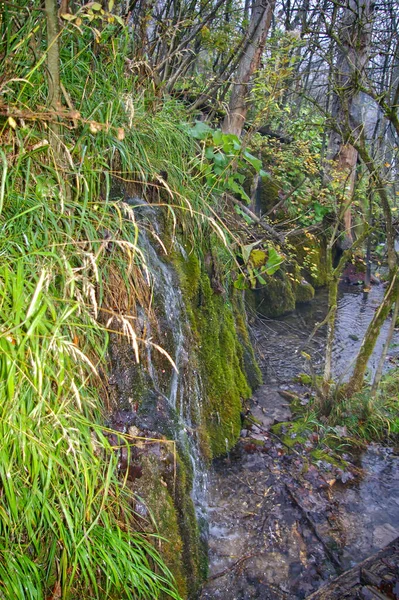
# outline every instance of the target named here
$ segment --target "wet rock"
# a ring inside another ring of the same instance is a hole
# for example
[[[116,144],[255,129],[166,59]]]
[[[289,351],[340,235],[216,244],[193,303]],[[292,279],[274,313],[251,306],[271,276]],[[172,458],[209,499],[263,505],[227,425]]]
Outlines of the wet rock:
[[[383,524],[378,526],[374,528],[373,535],[373,542],[376,547],[382,548],[395,539],[398,535],[398,530],[388,523]]]

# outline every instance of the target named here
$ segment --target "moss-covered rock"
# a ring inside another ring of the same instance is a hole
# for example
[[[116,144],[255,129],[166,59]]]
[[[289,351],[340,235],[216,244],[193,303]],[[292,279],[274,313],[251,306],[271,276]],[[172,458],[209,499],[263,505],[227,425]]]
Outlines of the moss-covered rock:
[[[295,252],[297,262],[301,266],[306,278],[314,288],[322,287],[326,285],[328,281],[326,253],[326,244],[324,238],[319,238],[308,232],[308,233],[290,240]]]
[[[296,282],[294,286],[296,303],[305,303],[310,301],[314,298],[315,292],[314,288],[309,282],[302,278],[299,282]]]
[[[232,303],[236,330],[239,341],[242,347],[242,353],[244,369],[249,384],[252,390],[255,390],[262,382],[262,375],[255,357],[254,349],[249,336],[246,315],[246,311],[244,301],[244,292],[237,290],[233,290],[232,297]]]
[[[265,276],[266,284],[254,290],[247,291],[248,300],[257,311],[263,315],[272,318],[281,316],[294,310],[296,301],[295,295],[293,289],[292,281],[284,271],[280,270],[272,276]]]
[[[242,308],[237,301],[234,310],[234,301],[228,302],[223,294],[215,293],[208,272],[202,268],[196,255],[192,252],[186,259],[181,255],[176,256],[175,260],[180,277],[188,314],[190,318],[192,331],[197,348],[198,360],[203,381],[205,394],[202,412],[206,432],[202,438],[210,440],[211,457],[215,457],[225,453],[234,445],[238,438],[241,425],[242,400],[251,397],[251,388],[247,380],[245,362],[249,371],[252,371],[251,380],[255,388],[260,379],[260,373],[257,369],[253,353],[250,349],[250,344],[244,320],[237,318]],[[237,329],[245,343],[243,348],[238,337]]]
[[[159,266],[164,279],[155,283],[151,315],[137,321],[144,330],[148,323],[151,331],[151,341],[176,358],[180,375],[176,380],[171,363],[162,351],[147,353],[140,364],[136,363],[134,348],[120,336],[112,335],[109,353],[110,376],[108,390],[108,401],[113,410],[109,423],[111,429],[149,440],[148,444],[140,441],[130,454],[125,450],[123,476],[134,476],[133,488],[138,498],[138,511],[145,519],[144,528],[151,530],[153,519],[163,540],[156,541],[167,565],[174,575],[182,598],[195,598],[198,587],[206,576],[207,562],[206,544],[201,533],[192,497],[194,472],[192,464],[193,448],[207,461],[230,450],[238,439],[241,427],[242,402],[262,380],[249,337],[242,293],[232,289],[228,295],[222,281],[218,248],[213,247],[200,258],[193,252],[171,252],[168,264],[164,260]],[[182,293],[168,295],[162,282],[178,287]],[[177,309],[171,313],[171,299],[179,302]],[[118,446],[120,435],[113,433]]]
[[[279,202],[279,187],[271,178],[265,177],[259,182],[256,195],[256,211],[260,214],[266,214],[271,211],[274,206]]]

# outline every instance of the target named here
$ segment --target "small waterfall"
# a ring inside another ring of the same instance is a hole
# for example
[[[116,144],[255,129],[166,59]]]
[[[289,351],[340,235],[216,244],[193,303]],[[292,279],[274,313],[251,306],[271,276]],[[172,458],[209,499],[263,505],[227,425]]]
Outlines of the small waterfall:
[[[198,431],[201,425],[203,387],[200,375],[194,361],[190,359],[187,349],[193,346],[191,331],[182,293],[180,289],[178,277],[173,266],[166,258],[162,259],[162,249],[156,239],[161,229],[158,219],[157,209],[145,203],[142,199],[134,198],[127,201],[129,205],[135,207],[135,216],[142,225],[139,236],[139,246],[144,255],[152,286],[154,302],[159,319],[157,332],[153,331],[150,318],[141,311],[142,318],[145,322],[145,328],[147,340],[147,367],[154,389],[166,397],[170,406],[176,414],[179,424],[177,440],[189,455],[192,469],[193,481],[192,495],[198,518],[204,521],[207,492],[207,470],[201,455]],[[177,368],[162,369],[160,374],[155,358],[156,351],[150,343],[155,335],[159,338],[159,345],[167,351]],[[176,249],[186,260],[187,256],[183,247],[176,242]],[[151,229],[156,231],[157,236],[151,235]],[[167,343],[162,345],[162,339]]]

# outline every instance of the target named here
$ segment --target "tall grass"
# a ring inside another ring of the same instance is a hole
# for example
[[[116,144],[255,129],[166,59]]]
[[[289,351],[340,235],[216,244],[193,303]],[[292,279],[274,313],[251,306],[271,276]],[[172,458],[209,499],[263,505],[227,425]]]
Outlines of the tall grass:
[[[137,351],[140,343],[134,329],[134,304],[149,294],[144,259],[138,244],[138,226],[133,212],[110,193],[115,181],[130,182],[132,192],[144,190],[153,201],[168,205],[169,214],[176,221],[176,209],[202,217],[212,213],[211,201],[186,166],[196,151],[182,124],[184,110],[172,100],[161,102],[157,95],[137,87],[138,75],[127,72],[125,58],[129,53],[129,36],[111,25],[103,27],[98,53],[93,51],[93,30],[69,26],[61,33],[62,73],[70,114],[53,115],[45,109],[46,93],[44,22],[39,3],[21,1],[18,11],[7,3],[1,20],[0,69],[3,73],[0,126],[1,153],[0,224],[0,599],[90,598],[178,598],[171,575],[155,549],[152,535],[138,530],[131,493],[118,478],[117,459],[104,432],[104,408],[98,369],[106,369],[107,324],[119,322]],[[49,122],[62,122],[58,150],[50,143]],[[186,229],[195,227],[195,218]]]

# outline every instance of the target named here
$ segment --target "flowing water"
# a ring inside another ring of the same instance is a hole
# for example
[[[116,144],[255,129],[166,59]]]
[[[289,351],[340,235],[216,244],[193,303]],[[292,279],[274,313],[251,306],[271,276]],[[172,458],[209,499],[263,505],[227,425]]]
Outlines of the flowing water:
[[[269,433],[260,429],[248,439],[248,431],[242,431],[243,438],[231,455],[215,463],[210,479],[209,518],[210,577],[202,592],[201,599],[248,600],[254,598],[265,600],[305,598],[330,579],[368,556],[399,535],[399,456],[391,449],[372,445],[357,459],[363,475],[356,477],[320,460],[319,469],[309,465],[304,452],[287,453],[285,447]],[[322,369],[325,331],[322,327],[308,342],[316,324],[325,318],[327,307],[326,291],[320,291],[313,302],[303,306],[288,316],[273,320],[254,315],[252,319],[257,348],[261,357],[265,385],[256,393],[253,411],[265,424],[272,412],[271,422],[289,417],[289,404],[278,394],[278,390],[298,391],[298,385],[292,382],[293,377],[310,366],[300,352],[304,351],[312,357],[311,366],[317,373]],[[356,287],[342,286],[340,295],[333,361],[334,378],[345,380],[350,373],[363,335],[384,293],[382,286],[373,287],[368,295]],[[369,378],[373,376],[389,325],[389,319],[383,327],[375,352],[369,363]],[[399,337],[396,332],[386,363],[387,367],[397,361]]]

